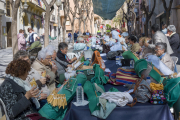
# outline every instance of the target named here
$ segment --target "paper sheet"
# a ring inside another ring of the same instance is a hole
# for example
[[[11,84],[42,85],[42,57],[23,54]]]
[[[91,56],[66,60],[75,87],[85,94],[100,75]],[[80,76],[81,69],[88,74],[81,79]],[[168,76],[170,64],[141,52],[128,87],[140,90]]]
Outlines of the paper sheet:
[[[102,54],[99,55],[101,56],[106,56],[106,53],[102,53]]]
[[[108,67],[107,69],[106,67],[105,72],[111,72],[111,71]]]

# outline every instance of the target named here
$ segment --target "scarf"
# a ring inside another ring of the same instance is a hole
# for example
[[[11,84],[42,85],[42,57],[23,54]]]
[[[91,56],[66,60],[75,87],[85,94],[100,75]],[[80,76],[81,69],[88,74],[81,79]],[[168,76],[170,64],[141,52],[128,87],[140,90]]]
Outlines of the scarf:
[[[176,35],[176,32],[174,32],[168,37],[172,37],[175,33]]]
[[[11,79],[20,86],[26,90],[24,91],[28,91],[31,90],[31,89],[25,81],[24,81],[20,78],[11,76],[10,74],[7,74],[6,77]],[[36,109],[40,108],[40,105],[38,100],[36,99],[38,98],[31,98],[34,104],[36,105]]]
[[[164,57],[166,53],[163,53],[159,58],[160,60]]]

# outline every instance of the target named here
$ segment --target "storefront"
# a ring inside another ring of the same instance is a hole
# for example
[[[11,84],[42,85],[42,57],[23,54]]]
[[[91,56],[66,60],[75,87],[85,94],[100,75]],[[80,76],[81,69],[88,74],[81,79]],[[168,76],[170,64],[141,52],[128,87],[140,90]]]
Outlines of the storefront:
[[[45,7],[43,3],[42,2],[42,1],[37,2],[36,0],[31,0],[27,2],[28,6],[28,9],[26,10],[22,10],[23,12],[21,13],[20,11],[19,18],[19,23],[18,27],[20,27],[17,29],[21,29],[25,30],[25,37],[29,34],[28,32],[28,28],[32,27],[31,28],[35,31],[34,32],[38,34],[38,36],[40,36],[44,33],[44,29],[43,24],[44,23],[43,12],[45,12]],[[20,9],[22,9],[21,7]],[[23,3],[24,5],[24,2]]]

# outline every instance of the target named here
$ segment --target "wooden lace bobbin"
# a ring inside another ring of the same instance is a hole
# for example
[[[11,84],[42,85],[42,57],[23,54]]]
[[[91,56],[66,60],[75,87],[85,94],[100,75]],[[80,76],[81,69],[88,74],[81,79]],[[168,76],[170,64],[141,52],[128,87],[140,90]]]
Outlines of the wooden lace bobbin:
[[[44,71],[41,75],[42,77],[46,77],[46,71]]]
[[[37,86],[37,84],[34,78],[33,78],[31,82],[30,83],[31,87]]]

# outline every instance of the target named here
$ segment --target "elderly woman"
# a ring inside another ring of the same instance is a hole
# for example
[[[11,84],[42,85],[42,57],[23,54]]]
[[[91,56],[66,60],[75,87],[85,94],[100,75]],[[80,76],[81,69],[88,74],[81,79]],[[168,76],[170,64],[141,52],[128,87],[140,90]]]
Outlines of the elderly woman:
[[[153,50],[149,48],[144,46],[144,44],[150,40],[152,38],[145,37],[141,37],[139,40],[139,44],[141,47],[138,52],[139,53],[139,57],[140,59],[145,58],[149,55],[152,55],[153,54]]]
[[[173,25],[169,25],[167,28],[168,32],[167,32],[169,36],[168,38],[169,40],[170,45],[174,53],[175,52],[176,52],[179,46],[180,42],[179,36],[176,32],[176,27]]]
[[[51,45],[48,45],[46,48],[47,50],[53,52],[52,59],[52,61],[54,61],[57,67],[57,73],[58,75],[63,74],[67,71],[64,70],[66,69],[64,68],[71,67],[73,66],[71,64],[67,64],[67,62],[61,60],[57,57],[57,53],[55,49],[55,46]]]
[[[49,80],[49,76],[44,77],[39,74],[38,71],[37,71],[31,67],[31,68],[25,81],[27,82],[30,87],[30,83],[32,80],[34,78],[39,88],[39,90],[41,90],[42,91],[40,100],[39,100],[41,108],[45,103],[47,103],[47,100],[46,99],[48,95],[49,97],[50,91],[47,87],[46,82],[48,78]],[[27,52],[22,50],[19,50],[14,56],[13,60],[17,60],[19,59],[27,61],[30,65],[31,63],[31,62],[29,58],[29,56]]]
[[[37,109],[40,106],[38,100],[34,98],[38,98],[39,96],[40,91],[36,87],[30,88],[26,82],[25,81],[31,68],[30,69],[30,65],[27,61],[19,59],[17,60],[15,60],[10,63],[9,64],[6,69],[6,73],[7,75],[4,81],[0,87],[0,97],[4,103],[6,107],[7,114],[10,119],[11,120],[30,120],[34,119],[39,120],[47,120],[46,118],[40,117],[42,116],[38,114],[38,112],[33,109],[32,105],[35,105]]]
[[[141,47],[140,46],[138,42],[137,44],[137,38],[135,36],[130,36],[129,38],[131,46],[132,45],[130,50],[134,53],[138,52]]]
[[[161,61],[171,70],[174,71],[174,67],[175,67],[174,63],[172,59],[168,53],[166,53],[167,49],[167,44],[162,42],[158,43],[156,43],[156,49],[155,47],[156,56],[158,56]]]
[[[49,83],[46,83],[51,92],[55,89],[55,82],[57,67],[53,61],[51,61],[51,60],[53,53],[52,51],[48,51],[47,49],[42,49],[42,50],[38,52],[38,57],[34,62],[32,65],[32,69],[33,68],[37,71],[38,71],[39,74],[43,74],[41,73],[46,72],[46,76],[47,74],[50,78],[50,80],[46,81]],[[50,64],[52,63],[53,65]]]
[[[68,46],[65,42],[61,42],[58,46],[57,58],[61,60],[62,61],[66,62],[67,63],[63,66],[67,67],[67,65],[72,63],[76,60],[78,59],[75,57],[71,59],[68,59],[67,55],[66,55],[68,51]]]
[[[78,37],[77,41],[79,42],[75,44],[74,45],[74,50],[84,50],[86,48],[86,44],[84,43],[84,39],[82,37]]]

